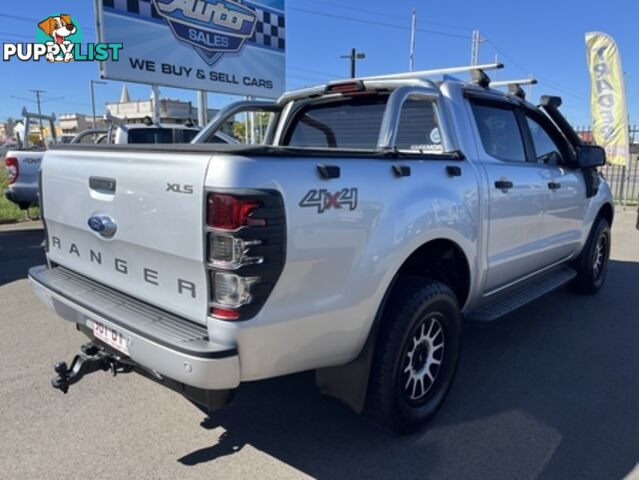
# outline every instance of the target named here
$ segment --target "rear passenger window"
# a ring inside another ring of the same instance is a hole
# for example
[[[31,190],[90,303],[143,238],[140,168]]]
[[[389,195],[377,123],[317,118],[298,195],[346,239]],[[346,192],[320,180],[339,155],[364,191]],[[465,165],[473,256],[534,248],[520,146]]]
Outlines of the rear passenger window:
[[[417,97],[409,97],[405,102],[403,106],[397,131],[396,144],[396,148],[400,150],[405,150],[436,153],[444,151],[437,113],[434,102],[430,99]]]
[[[526,162],[526,156],[522,137],[518,122],[514,111],[507,108],[501,108],[477,104],[471,104],[483,146],[486,152],[493,157],[502,160],[514,162]]]
[[[312,105],[302,108],[294,118],[285,142],[286,145],[297,147],[361,149],[372,149],[376,148],[386,101],[386,97],[377,97],[372,98],[352,99],[341,101],[336,101]]]

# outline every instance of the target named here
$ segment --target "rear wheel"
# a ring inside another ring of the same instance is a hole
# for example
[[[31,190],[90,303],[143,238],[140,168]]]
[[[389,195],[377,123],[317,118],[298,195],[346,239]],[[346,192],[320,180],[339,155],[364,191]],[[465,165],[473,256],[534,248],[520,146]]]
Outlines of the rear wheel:
[[[418,277],[407,277],[399,280],[392,293],[384,313],[377,343],[366,402],[365,416],[383,428],[398,433],[409,433],[422,427],[435,413],[444,400],[453,380],[459,356],[459,341],[461,325],[461,317],[456,297],[450,288],[439,282]]]
[[[609,222],[603,218],[599,218],[593,227],[590,235],[583,250],[574,265],[577,271],[577,276],[571,285],[572,289],[578,292],[588,294],[596,293],[603,285],[606,277],[610,251],[610,244],[611,238]]]

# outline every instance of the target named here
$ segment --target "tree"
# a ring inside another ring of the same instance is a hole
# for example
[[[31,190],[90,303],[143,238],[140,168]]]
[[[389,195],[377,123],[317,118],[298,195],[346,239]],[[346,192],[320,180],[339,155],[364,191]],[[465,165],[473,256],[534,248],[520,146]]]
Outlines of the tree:
[[[254,125],[255,139],[256,143],[261,143],[265,136],[269,121],[270,121],[272,114],[268,112],[254,112]],[[232,129],[233,135],[236,139],[243,143],[250,143],[250,138],[247,138],[246,134],[247,130],[247,123],[250,124],[250,120],[247,122],[245,114],[239,114],[239,116],[242,120],[234,122]]]

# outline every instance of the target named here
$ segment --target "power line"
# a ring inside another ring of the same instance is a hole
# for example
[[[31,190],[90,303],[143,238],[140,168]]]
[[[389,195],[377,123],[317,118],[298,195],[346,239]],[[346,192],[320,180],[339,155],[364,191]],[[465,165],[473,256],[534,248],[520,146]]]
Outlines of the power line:
[[[351,17],[347,16],[322,12],[295,7],[288,7],[288,9],[314,15],[372,25],[406,31],[410,30],[409,27],[388,23]],[[568,95],[582,100],[585,98],[583,94],[577,91],[553,81],[543,76],[535,75],[539,80],[547,85]],[[526,68],[514,60],[493,42],[484,36],[480,41],[485,41],[490,44],[497,51],[511,64],[520,70],[524,73],[528,74],[532,71]],[[431,30],[417,29],[418,32],[463,39],[468,40],[472,40],[471,36],[450,33]],[[319,4],[320,0],[312,0]]]
[[[315,74],[322,76],[334,78],[339,78],[339,75],[319,71],[305,68],[297,67],[295,67],[287,65],[288,69]]]
[[[324,80],[319,80],[316,78],[312,78],[304,76],[293,74],[287,73],[286,76],[288,78],[292,78],[300,80],[303,80],[316,83],[326,83],[326,81]]]
[[[2,13],[0,13],[0,17],[8,18],[10,19],[24,22],[37,25],[38,24],[43,20],[41,19],[31,18]],[[94,33],[96,31],[91,27],[83,27],[83,30]]]
[[[385,12],[348,6],[320,0],[306,0],[313,3],[330,6],[347,10],[355,11],[359,13],[366,13],[379,16],[386,18],[392,18],[404,21],[407,18],[399,15],[392,15]],[[424,20],[417,20],[417,24],[425,24],[434,25],[442,27],[454,29],[466,32],[470,32],[472,29],[468,27]]]
[[[0,32],[0,35],[3,36],[13,37],[22,39],[26,39],[32,41],[33,41],[33,36],[29,36],[25,35],[17,34],[9,32]]]
[[[377,21],[363,19],[341,15],[327,13],[295,7],[287,7],[287,9],[304,13],[321,16],[360,23],[367,24],[400,30],[409,31],[409,27]],[[423,33],[467,40],[471,40],[471,36],[431,30],[421,29],[416,29],[416,31]]]
[[[551,87],[568,95],[582,100],[587,98],[584,94],[547,78],[546,77],[535,74],[535,78]],[[521,64],[515,61],[493,42],[489,39],[485,38],[486,42],[490,44],[498,53],[506,59],[508,63],[526,74],[530,74],[531,70],[526,68]]]

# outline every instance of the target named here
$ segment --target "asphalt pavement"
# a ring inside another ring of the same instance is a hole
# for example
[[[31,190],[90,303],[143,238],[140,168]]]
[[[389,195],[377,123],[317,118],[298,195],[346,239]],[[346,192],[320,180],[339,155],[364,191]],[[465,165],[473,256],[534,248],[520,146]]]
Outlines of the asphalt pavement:
[[[606,287],[596,296],[580,296],[561,290],[524,309],[508,320],[487,326],[465,325],[462,356],[458,375],[445,405],[426,431],[407,437],[394,437],[371,426],[336,401],[318,395],[310,373],[242,385],[234,404],[208,417],[178,395],[134,374],[114,377],[100,371],[85,378],[64,395],[50,387],[53,363],[71,359],[86,338],[45,308],[32,293],[25,277],[28,267],[45,262],[40,246],[44,234],[37,224],[0,227],[0,476],[7,479],[168,478],[297,478],[348,479],[447,478],[451,479],[500,478],[614,479],[639,476],[639,231],[634,229],[635,210],[618,213],[613,232],[613,250]]]

